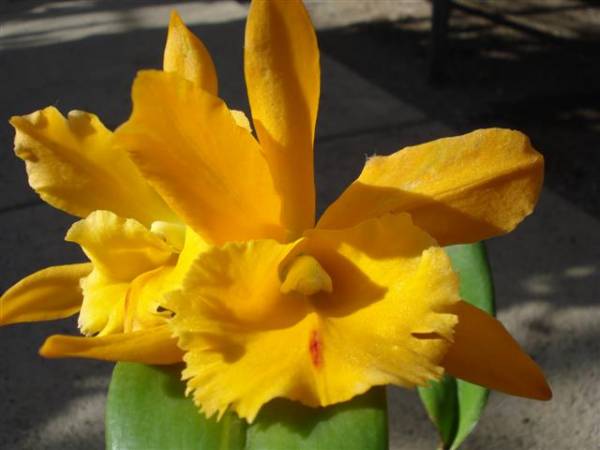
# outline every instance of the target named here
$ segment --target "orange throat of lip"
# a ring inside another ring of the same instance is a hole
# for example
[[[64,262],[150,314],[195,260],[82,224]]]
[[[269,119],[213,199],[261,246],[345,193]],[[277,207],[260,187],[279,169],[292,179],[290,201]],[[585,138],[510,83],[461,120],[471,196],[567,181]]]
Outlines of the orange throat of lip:
[[[315,368],[319,368],[323,365],[322,343],[319,334],[317,330],[313,330],[310,337],[309,342],[309,351],[312,363]]]

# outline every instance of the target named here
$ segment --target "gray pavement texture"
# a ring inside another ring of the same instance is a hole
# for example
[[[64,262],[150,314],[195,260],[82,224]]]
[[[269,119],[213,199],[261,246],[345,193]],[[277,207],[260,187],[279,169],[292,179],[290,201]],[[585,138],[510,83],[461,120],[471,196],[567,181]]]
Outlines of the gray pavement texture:
[[[316,170],[320,211],[358,174],[367,155],[389,153],[402,147],[484,126],[501,125],[524,130],[547,159],[547,184],[536,212],[514,234],[488,242],[494,274],[500,318],[547,373],[556,397],[545,404],[492,393],[487,410],[465,449],[600,449],[600,227],[599,161],[600,157],[600,66],[597,46],[586,32],[586,41],[550,42],[458,13],[454,15],[444,84],[433,86],[427,83],[429,4],[419,1],[340,1],[309,1],[322,52],[322,94],[316,146]],[[192,1],[181,4],[154,1],[120,2],[86,0],[65,2],[15,1],[0,5],[0,193],[0,258],[2,291],[35,269],[84,259],[78,248],[61,240],[74,219],[41,203],[28,188],[23,165],[12,153],[13,133],[6,121],[10,115],[27,113],[52,103],[63,112],[80,108],[97,113],[109,127],[115,127],[129,115],[129,86],[137,69],[159,67],[169,11],[174,6],[212,52],[220,77],[221,93],[231,107],[248,111],[242,76],[242,50],[245,4],[232,1]],[[47,324],[23,324],[0,329],[0,449],[103,449],[103,413],[111,365],[103,362],[42,360],[36,353],[45,336],[58,332],[76,333],[71,319]],[[436,436],[414,392],[390,388],[391,449],[435,449]],[[569,18],[578,11],[597,27],[598,9],[590,2],[552,0],[552,11],[533,10],[542,15],[569,11]]]

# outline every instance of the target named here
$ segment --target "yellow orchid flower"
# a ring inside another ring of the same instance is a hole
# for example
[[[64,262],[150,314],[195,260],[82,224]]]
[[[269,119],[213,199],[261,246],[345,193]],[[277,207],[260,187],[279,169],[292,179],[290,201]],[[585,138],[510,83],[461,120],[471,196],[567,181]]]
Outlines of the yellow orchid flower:
[[[81,302],[78,280],[83,277],[82,330],[103,333],[97,337],[54,337],[41,350],[46,356],[78,356],[157,363],[185,359],[184,377],[197,405],[209,416],[231,408],[250,422],[267,401],[282,396],[316,407],[344,401],[377,385],[392,383],[410,388],[440,378],[443,372],[514,395],[543,399],[552,396],[542,373],[497,320],[459,299],[458,280],[441,245],[474,242],[509,232],[533,209],[541,188],[544,161],[521,132],[492,128],[407,148],[388,156],[370,158],[358,179],[329,207],[315,225],[313,145],[320,86],[319,52],[310,18],[299,1],[253,1],[246,28],[244,64],[254,132],[243,113],[231,111],[217,95],[217,76],[207,50],[174,13],[169,29],[163,71],[141,71],[132,84],[133,114],[113,135],[93,116],[78,112],[67,119],[48,110],[12,120],[17,129],[16,152],[27,161],[31,184],[50,204],[86,218],[74,226],[66,237],[83,246],[93,264],[46,269],[19,283],[4,295],[1,306],[10,313],[3,323],[64,317],[77,311]]]
[[[15,116],[10,121],[15,129],[15,153],[25,161],[31,187],[49,204],[83,219],[73,225],[67,233],[66,240],[79,244],[91,262],[51,267],[30,275],[5,292],[0,300],[0,325],[65,318],[79,312],[79,328],[86,337],[51,336],[39,352],[46,357],[88,357],[101,359],[136,361],[152,364],[169,364],[181,361],[182,353],[176,344],[166,323],[170,313],[159,308],[162,294],[179,286],[187,270],[197,253],[208,247],[207,243],[184,224],[181,220],[149,184],[127,154],[115,146],[114,134],[105,127],[97,116],[81,111],[71,111],[66,118],[52,106],[25,116]],[[208,54],[175,14],[172,19],[165,50],[164,70],[177,73],[204,88],[216,89],[216,78],[209,78],[214,69],[210,65],[206,74],[185,55],[189,52]]]
[[[319,56],[313,26],[300,2],[253,1],[246,28],[245,72],[256,140],[236,127],[220,99],[180,77],[158,72],[141,71],[133,85],[133,116],[116,132],[120,147],[128,151],[144,175],[178,215],[199,234],[218,246],[198,256],[179,291],[167,295],[164,306],[175,314],[170,323],[188,364],[183,374],[198,406],[209,416],[231,408],[251,422],[262,405],[274,397],[286,397],[314,407],[344,401],[378,384],[421,385],[442,375],[443,371],[511,394],[543,399],[551,395],[540,369],[520,348],[497,320],[459,300],[457,279],[440,245],[472,242],[509,232],[532,210],[542,185],[543,159],[520,132],[491,128],[406,149],[387,157],[370,158],[359,178],[325,212],[315,227],[313,144],[320,85]]]

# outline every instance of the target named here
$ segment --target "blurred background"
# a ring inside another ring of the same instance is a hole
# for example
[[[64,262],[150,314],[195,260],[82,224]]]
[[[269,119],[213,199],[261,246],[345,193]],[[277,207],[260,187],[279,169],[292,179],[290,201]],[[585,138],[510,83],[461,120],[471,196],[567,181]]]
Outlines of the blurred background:
[[[479,426],[464,446],[470,449],[600,449],[600,103],[600,2],[589,0],[433,0],[324,0],[306,2],[317,29],[322,61],[322,93],[316,143],[316,171],[320,212],[358,175],[368,154],[387,154],[405,146],[492,125],[523,130],[546,158],[546,185],[537,209],[512,235],[491,240],[488,247],[495,280],[499,317],[546,372],[556,397],[548,404],[493,394]],[[24,167],[12,152],[13,132],[6,120],[12,115],[28,113],[51,104],[65,113],[74,108],[95,112],[112,129],[127,118],[130,110],[129,87],[138,68],[160,68],[170,9],[175,8],[211,51],[220,77],[220,93],[232,108],[249,112],[243,80],[242,62],[243,28],[248,4],[240,1],[73,1],[5,0],[0,3],[0,259],[2,291],[30,272],[51,265],[84,260],[78,248],[61,240],[74,219],[42,203],[28,187]],[[103,449],[104,402],[112,366],[105,362],[43,360],[36,351],[49,333],[76,333],[73,319],[47,324],[16,325],[0,329],[0,449]],[[437,439],[415,392],[390,389],[391,449],[434,449]]]

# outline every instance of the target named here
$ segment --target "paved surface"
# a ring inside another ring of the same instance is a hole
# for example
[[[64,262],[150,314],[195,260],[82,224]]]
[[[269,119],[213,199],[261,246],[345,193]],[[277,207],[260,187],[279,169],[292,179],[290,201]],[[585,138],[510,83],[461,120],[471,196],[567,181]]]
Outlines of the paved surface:
[[[366,155],[388,153],[404,146],[482,126],[498,124],[524,129],[548,159],[548,182],[537,211],[515,234],[488,243],[496,282],[500,318],[546,371],[555,392],[554,401],[542,404],[493,393],[483,419],[465,447],[473,449],[599,449],[600,351],[598,325],[600,321],[600,197],[596,178],[600,148],[600,116],[597,86],[598,62],[588,45],[553,46],[459,14],[456,18],[446,84],[434,88],[427,83],[427,4],[422,2],[340,2],[312,2],[310,8],[317,25],[322,53],[323,83],[317,146],[317,178],[320,209],[333,200],[360,171]],[[137,1],[133,9],[129,3],[81,1],[58,3],[24,1],[7,3],[0,19],[0,84],[2,91],[0,110],[0,256],[2,290],[30,272],[49,265],[82,260],[78,248],[61,240],[73,219],[39,202],[27,186],[22,163],[11,153],[13,132],[5,121],[12,114],[23,114],[53,103],[64,112],[76,108],[96,112],[112,128],[128,117],[130,84],[137,68],[159,67],[170,7],[151,1]],[[0,449],[102,449],[104,401],[111,365],[92,361],[48,361],[37,357],[36,350],[49,333],[73,331],[72,321],[0,328]],[[231,0],[216,3],[196,1],[177,6],[182,16],[204,40],[216,60],[222,95],[233,108],[247,110],[241,66],[244,6]],[[414,391],[391,390],[392,449],[433,449],[437,441]]]

